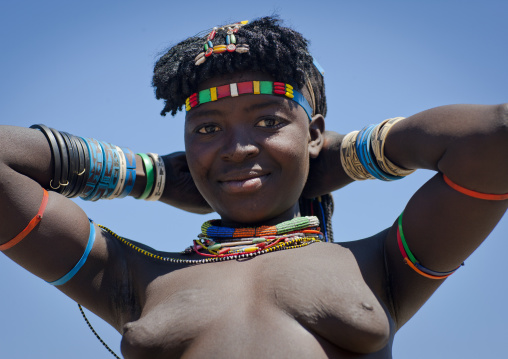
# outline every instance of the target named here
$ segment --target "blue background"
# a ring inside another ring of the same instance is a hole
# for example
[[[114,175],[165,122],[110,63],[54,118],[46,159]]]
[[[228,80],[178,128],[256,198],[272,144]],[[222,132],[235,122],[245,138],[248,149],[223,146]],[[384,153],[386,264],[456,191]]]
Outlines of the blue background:
[[[165,118],[158,115],[164,104],[155,100],[151,86],[151,74],[157,55],[169,46],[193,34],[217,25],[277,13],[290,25],[311,40],[311,51],[324,68],[329,108],[326,128],[344,133],[396,116],[407,116],[432,107],[456,103],[496,104],[508,101],[508,45],[508,2],[487,0],[458,1],[302,1],[260,0],[247,2],[231,1],[25,1],[3,0],[0,5],[0,123],[23,126],[40,123],[81,136],[99,138],[141,152],[169,153],[183,149],[183,114]],[[504,218],[487,240],[443,286],[396,336],[393,352],[395,358],[499,358],[506,356],[508,310],[504,260],[507,252],[508,221]],[[73,301],[2,256],[0,260],[2,287],[0,294],[0,358],[106,358],[110,356],[88,329]],[[188,214],[159,203],[147,203],[130,199],[89,203],[77,200],[91,218],[123,235],[162,250],[179,251],[188,245],[204,220],[217,217]],[[369,236],[389,226],[401,211],[409,198],[433,173],[426,171],[419,172],[397,183],[374,181],[353,184],[335,193],[336,209],[334,217],[336,241],[349,241]],[[120,334],[90,313],[93,325],[110,346],[119,353]]]

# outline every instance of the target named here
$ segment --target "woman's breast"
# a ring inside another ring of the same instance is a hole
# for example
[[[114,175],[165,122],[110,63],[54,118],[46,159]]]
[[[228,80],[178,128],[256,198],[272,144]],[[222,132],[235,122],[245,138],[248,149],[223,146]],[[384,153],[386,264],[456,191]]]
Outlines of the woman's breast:
[[[364,281],[355,260],[348,251],[335,246],[315,244],[308,247],[264,255],[240,262],[231,261],[200,265],[172,272],[157,278],[148,287],[146,304],[139,320],[126,324],[122,344],[122,351],[126,358],[215,357],[257,357],[276,357],[309,358],[330,357],[330,350],[364,353],[374,352],[384,347],[390,338],[389,320],[382,306]],[[237,356],[243,350],[249,351]],[[350,357],[339,355],[335,357]]]

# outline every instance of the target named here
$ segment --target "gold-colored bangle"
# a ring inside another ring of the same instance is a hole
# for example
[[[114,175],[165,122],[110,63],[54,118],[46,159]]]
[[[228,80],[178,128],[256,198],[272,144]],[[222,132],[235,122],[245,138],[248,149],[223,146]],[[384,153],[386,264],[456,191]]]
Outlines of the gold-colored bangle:
[[[367,171],[361,163],[356,152],[356,142],[359,131],[354,131],[345,135],[341,143],[340,155],[341,161],[342,166],[347,175],[354,180],[359,181],[370,179],[376,179],[371,175]]]
[[[385,155],[384,149],[387,136],[389,132],[393,125],[402,120],[406,118],[403,117],[396,117],[383,121],[375,130],[375,132],[372,137],[372,146],[375,157],[378,164],[381,169],[385,172],[394,176],[404,177],[414,172],[414,169],[406,169],[395,164],[388,159]]]

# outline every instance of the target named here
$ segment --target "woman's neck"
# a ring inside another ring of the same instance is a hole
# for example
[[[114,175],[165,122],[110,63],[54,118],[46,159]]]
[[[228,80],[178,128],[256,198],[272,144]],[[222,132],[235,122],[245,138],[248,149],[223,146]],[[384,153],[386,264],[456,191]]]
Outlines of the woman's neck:
[[[271,225],[275,225],[288,220],[301,216],[299,204],[295,202],[295,205],[282,213],[274,217],[264,219],[259,221],[251,222],[237,222],[230,218],[226,218],[221,215],[221,225],[227,227],[236,228],[247,227],[251,227]]]

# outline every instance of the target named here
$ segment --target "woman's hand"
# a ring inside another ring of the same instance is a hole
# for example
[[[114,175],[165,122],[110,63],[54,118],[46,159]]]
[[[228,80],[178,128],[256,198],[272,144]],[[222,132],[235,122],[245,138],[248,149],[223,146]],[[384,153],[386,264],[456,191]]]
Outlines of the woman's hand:
[[[167,175],[165,187],[163,195],[160,199],[160,201],[189,212],[203,214],[214,212],[202,196],[196,187],[193,180],[188,167],[185,152],[182,151],[162,156],[164,161]]]
[[[318,157],[310,160],[310,167],[308,179],[302,194],[306,198],[311,198],[326,194],[343,187],[354,181],[343,171],[340,159],[340,150],[341,142],[344,136],[332,131],[326,131],[323,133],[324,141],[323,147]]]

